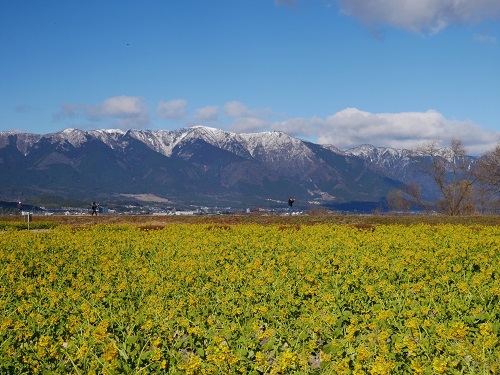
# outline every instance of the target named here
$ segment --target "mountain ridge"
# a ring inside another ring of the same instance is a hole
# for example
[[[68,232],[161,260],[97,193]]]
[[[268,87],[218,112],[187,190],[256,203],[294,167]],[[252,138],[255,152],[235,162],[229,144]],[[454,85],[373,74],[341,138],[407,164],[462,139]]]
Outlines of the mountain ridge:
[[[390,190],[400,188],[405,182],[401,174],[409,165],[408,151],[367,145],[344,151],[333,145],[322,145],[296,138],[284,132],[236,133],[204,126],[170,130],[134,130],[104,129],[87,131],[71,128],[59,132],[40,135],[28,133],[0,132],[0,172],[2,192],[0,199],[31,197],[46,193],[54,193],[71,198],[92,199],[96,196],[108,200],[116,200],[125,195],[152,193],[179,204],[188,205],[226,204],[236,206],[259,206],[294,195],[298,205],[325,205],[349,202],[382,202]]]

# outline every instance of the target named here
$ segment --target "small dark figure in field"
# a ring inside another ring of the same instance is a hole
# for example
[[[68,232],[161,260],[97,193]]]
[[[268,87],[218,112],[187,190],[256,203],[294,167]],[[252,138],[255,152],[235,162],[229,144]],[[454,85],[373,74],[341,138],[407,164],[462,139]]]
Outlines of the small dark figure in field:
[[[289,214],[291,215],[293,211],[293,204],[295,200],[294,199],[291,195],[288,200],[289,210]]]
[[[98,204],[95,203],[97,202],[93,202],[92,205],[92,214],[91,214],[93,217],[94,213],[97,217],[98,213]]]

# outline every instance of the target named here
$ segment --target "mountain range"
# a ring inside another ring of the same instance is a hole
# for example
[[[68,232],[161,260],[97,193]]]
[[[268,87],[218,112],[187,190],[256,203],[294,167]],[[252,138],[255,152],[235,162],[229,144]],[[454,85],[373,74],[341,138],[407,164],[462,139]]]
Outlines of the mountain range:
[[[162,204],[180,207],[197,206],[271,207],[285,205],[289,196],[295,197],[297,207],[331,206],[347,204],[374,205],[384,201],[389,191],[400,188],[408,181],[415,178],[410,151],[364,145],[348,150],[342,150],[332,145],[322,145],[299,139],[282,132],[267,132],[239,134],[203,126],[169,130],[90,130],[67,129],[60,132],[42,135],[27,133],[0,132],[0,200],[25,200],[43,195],[57,196],[85,201],[118,202],[148,198]]]

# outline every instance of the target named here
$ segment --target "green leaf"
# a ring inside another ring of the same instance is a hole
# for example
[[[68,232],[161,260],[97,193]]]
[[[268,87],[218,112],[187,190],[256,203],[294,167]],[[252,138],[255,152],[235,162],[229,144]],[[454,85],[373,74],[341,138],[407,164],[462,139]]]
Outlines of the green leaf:
[[[125,350],[122,348],[118,348],[119,353],[122,358],[126,360],[124,361],[128,361],[129,357],[127,354],[126,350]]]
[[[150,350],[142,353],[141,352],[140,358],[141,360],[148,359],[153,353],[154,352]]]
[[[130,336],[126,339],[126,343],[129,344],[133,344],[137,342],[139,338],[137,337],[139,336]]]
[[[326,344],[328,345],[323,346],[322,351],[327,354],[332,354],[332,355],[336,354],[339,350],[339,348],[330,344]]]
[[[306,331],[301,331],[297,337],[297,339],[301,341],[306,340],[309,336]]]

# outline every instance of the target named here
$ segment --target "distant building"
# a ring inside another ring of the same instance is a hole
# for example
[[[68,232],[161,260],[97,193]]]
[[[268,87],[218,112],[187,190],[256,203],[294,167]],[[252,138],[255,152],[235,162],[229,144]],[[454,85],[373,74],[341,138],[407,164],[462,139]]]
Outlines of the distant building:
[[[198,211],[177,211],[176,210],[175,215],[181,216],[190,215],[194,215],[198,213]]]

